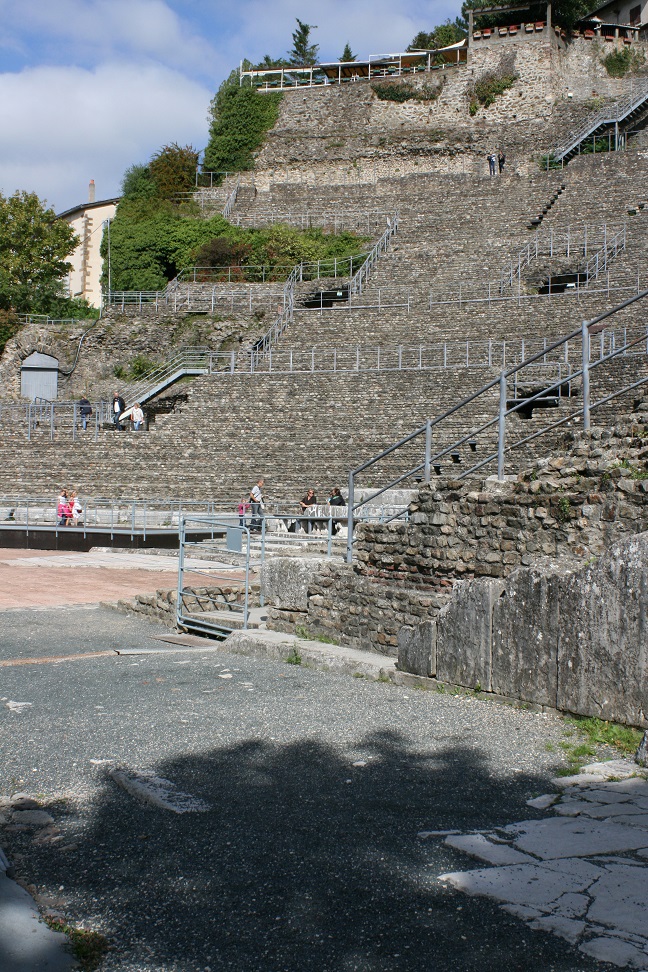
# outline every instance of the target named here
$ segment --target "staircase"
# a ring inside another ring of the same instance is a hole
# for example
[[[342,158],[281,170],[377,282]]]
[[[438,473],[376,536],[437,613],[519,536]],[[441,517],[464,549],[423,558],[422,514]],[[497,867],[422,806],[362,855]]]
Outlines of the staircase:
[[[581,154],[581,147],[590,142],[607,135],[615,150],[625,146],[627,134],[633,127],[642,124],[648,116],[648,79],[643,78],[633,82],[631,90],[629,94],[590,116],[579,129],[573,131],[561,145],[555,147],[547,156],[551,163],[567,163],[575,156]]]

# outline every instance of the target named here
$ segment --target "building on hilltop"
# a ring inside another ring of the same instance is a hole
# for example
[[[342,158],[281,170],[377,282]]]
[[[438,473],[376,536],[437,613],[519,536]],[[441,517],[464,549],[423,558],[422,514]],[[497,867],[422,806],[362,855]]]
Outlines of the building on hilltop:
[[[636,28],[640,28],[648,23],[648,0],[610,0],[612,1],[601,5],[591,12],[583,21],[600,21],[603,26],[613,25],[628,26]]]
[[[76,206],[59,214],[57,218],[65,220],[80,238],[80,242],[70,258],[73,268],[68,275],[67,286],[70,297],[86,299],[91,306],[99,308],[101,304],[101,279],[103,264],[100,249],[105,223],[114,217],[119,197],[95,201],[95,180],[91,180],[89,186],[89,201]]]

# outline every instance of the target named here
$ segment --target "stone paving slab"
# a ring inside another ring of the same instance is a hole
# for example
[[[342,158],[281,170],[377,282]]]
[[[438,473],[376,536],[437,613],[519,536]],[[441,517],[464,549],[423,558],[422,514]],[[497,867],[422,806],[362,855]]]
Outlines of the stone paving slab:
[[[584,954],[619,967],[648,970],[648,928],[646,924],[646,903],[648,899],[648,816],[643,805],[647,785],[645,774],[631,759],[587,766],[579,775],[562,781],[564,806],[555,804],[556,816],[511,824],[496,833],[448,836],[445,843],[494,866],[440,876],[457,890],[498,900],[504,909],[529,922],[534,930],[548,931],[576,944]],[[544,809],[545,798],[528,801],[537,809]],[[523,853],[527,862],[516,864],[510,855]],[[508,835],[508,842],[502,845],[502,835]]]

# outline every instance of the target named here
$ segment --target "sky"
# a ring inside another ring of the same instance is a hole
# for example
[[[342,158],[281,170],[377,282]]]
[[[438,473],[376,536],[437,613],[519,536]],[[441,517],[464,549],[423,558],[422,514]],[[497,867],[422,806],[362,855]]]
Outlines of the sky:
[[[296,17],[317,27],[310,36],[319,45],[321,60],[338,60],[347,40],[358,57],[403,50],[419,30],[428,30],[459,13],[460,0],[324,0],[238,0],[49,0],[0,0],[0,192],[34,191],[59,213],[87,200],[89,179],[95,179],[97,200],[119,195],[123,173],[132,163],[146,163],[157,149],[172,142],[204,149],[208,135],[208,106],[219,85],[243,57],[256,62],[266,54],[282,56],[291,46]]]

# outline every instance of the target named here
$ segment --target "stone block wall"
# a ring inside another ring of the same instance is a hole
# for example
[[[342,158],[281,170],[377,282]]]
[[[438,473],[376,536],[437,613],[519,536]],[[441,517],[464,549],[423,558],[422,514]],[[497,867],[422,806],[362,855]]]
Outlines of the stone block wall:
[[[597,562],[575,569],[562,564],[518,568],[506,580],[476,579],[457,583],[452,597],[433,620],[400,632],[399,669],[471,689],[583,716],[589,716],[645,728],[648,722],[648,690],[645,673],[648,656],[648,629],[645,607],[648,590],[648,533],[611,545]]]

